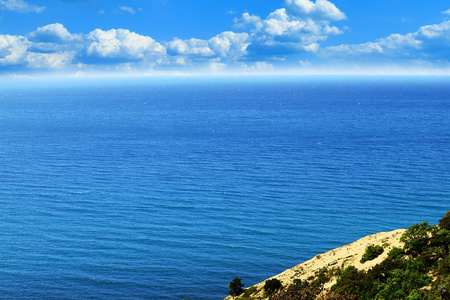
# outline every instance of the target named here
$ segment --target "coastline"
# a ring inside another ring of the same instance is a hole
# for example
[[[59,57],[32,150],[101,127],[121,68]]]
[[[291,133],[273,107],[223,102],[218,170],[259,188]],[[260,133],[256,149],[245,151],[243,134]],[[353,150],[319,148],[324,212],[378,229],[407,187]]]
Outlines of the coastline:
[[[378,233],[366,236],[357,240],[352,243],[331,250],[324,253],[319,254],[308,260],[252,286],[250,286],[246,289],[256,288],[256,291],[251,296],[260,299],[267,299],[264,295],[264,285],[267,280],[273,279],[277,279],[285,286],[292,284],[295,279],[305,280],[314,275],[321,269],[326,268],[345,268],[349,266],[354,266],[359,270],[367,270],[380,263],[387,257],[390,250],[394,247],[402,247],[403,243],[399,240],[406,229],[399,229],[391,231]],[[375,259],[361,263],[360,261],[368,245],[382,245],[385,251]],[[328,291],[336,282],[335,277],[324,285],[324,291]],[[242,298],[242,296],[228,296],[223,300],[232,300]]]

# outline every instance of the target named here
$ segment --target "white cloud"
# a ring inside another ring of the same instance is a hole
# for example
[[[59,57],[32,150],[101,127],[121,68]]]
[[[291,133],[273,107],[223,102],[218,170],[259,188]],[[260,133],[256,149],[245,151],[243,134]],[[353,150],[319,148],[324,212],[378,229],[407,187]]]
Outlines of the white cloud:
[[[332,56],[341,53],[345,55],[363,54],[382,53],[383,53],[383,49],[378,43],[370,42],[366,42],[368,43],[350,45],[348,44],[344,44],[337,46],[332,46],[325,48],[323,52],[324,54]]]
[[[124,29],[113,29],[106,31],[96,29],[85,36],[89,42],[87,49],[87,54],[90,56],[94,56],[106,58],[144,59],[144,57],[165,54],[165,48],[159,43],[150,37],[137,34]]]
[[[61,52],[59,53],[29,53],[26,58],[25,61],[30,68],[39,69],[45,68],[56,69],[61,69],[67,66],[71,63],[75,56],[75,52]]]
[[[173,55],[198,56],[199,57],[223,57],[221,58],[239,57],[245,54],[246,48],[248,44],[247,40],[249,36],[247,33],[235,33],[231,31],[227,31],[219,34],[209,40],[193,39],[183,40],[179,39],[175,39],[167,44],[167,50],[168,54]]]
[[[314,53],[318,51],[320,46],[319,45],[318,43],[313,43],[305,46],[303,46],[303,50],[306,52],[312,52]]]
[[[61,43],[73,41],[77,40],[81,40],[81,36],[70,34],[69,32],[62,24],[58,23],[53,23],[55,24],[50,24],[39,28],[28,35],[28,38],[32,41],[57,43]]]
[[[285,8],[280,8],[271,13],[266,19],[262,20],[260,17],[244,13],[241,18],[235,18],[235,28],[243,28],[252,27],[250,39],[251,43],[248,47],[248,53],[255,55],[260,55],[269,57],[278,54],[289,54],[301,52],[317,52],[319,47],[319,41],[324,41],[331,35],[336,35],[344,33],[339,28],[329,25],[329,21],[319,20],[315,20],[309,17],[305,18],[292,14]],[[316,5],[322,5],[323,2],[319,1],[315,4],[309,1],[304,3],[312,5],[310,10],[315,9]]]
[[[174,39],[163,44],[157,42],[153,38],[123,29],[100,30],[96,29],[88,33],[71,34],[61,23],[49,24],[38,28],[25,36],[0,35],[0,66],[5,66],[3,70],[37,69],[78,70],[84,71],[97,70],[148,70],[154,68],[158,70],[189,70],[195,68],[212,72],[227,71],[237,67],[246,72],[268,72],[281,65],[306,70],[330,67],[332,62],[339,66],[362,66],[370,64],[382,66],[424,66],[428,68],[450,66],[450,21],[420,27],[416,32],[405,34],[392,34],[382,38],[359,44],[345,44],[323,48],[319,45],[330,36],[342,34],[347,28],[334,26],[332,22],[344,19],[346,15],[328,0],[285,0],[286,8],[277,9],[265,18],[247,13],[233,20],[235,31],[225,31],[207,39]],[[7,4],[11,10],[24,12],[27,10],[17,8],[21,3],[33,7],[33,5],[21,0],[0,0],[0,5],[3,10]],[[121,10],[131,13],[134,9],[123,5]],[[319,59],[328,58],[320,62],[314,57],[317,52]],[[450,9],[442,13],[450,15]]]
[[[112,70],[118,68],[122,70],[128,69],[151,68],[157,64],[163,63],[166,55],[166,49],[150,37],[141,35],[122,29],[112,29],[108,31],[97,29],[87,34],[71,34],[62,24],[56,23],[40,27],[28,35],[29,39],[22,36],[0,35],[0,65],[7,66],[15,66],[19,68],[44,69],[97,69]],[[109,63],[105,64],[105,58],[109,59]]]
[[[216,72],[221,71],[225,69],[226,69],[227,65],[225,63],[221,63],[219,58],[216,59],[211,59],[209,62],[209,69]]]
[[[340,29],[328,24],[334,19],[343,19],[343,14],[332,3],[325,0],[317,0],[316,3],[308,1],[312,6],[307,9],[309,15],[304,19],[297,14],[291,14],[283,7],[271,13],[266,19],[245,12],[241,18],[235,18],[235,28],[247,31],[243,32],[226,31],[208,39],[180,39],[176,38],[162,45],[150,38],[122,29],[112,29],[108,31],[97,29],[84,36],[86,45],[85,52],[88,57],[128,59],[136,62],[147,57],[155,57],[155,63],[162,65],[182,65],[207,64],[212,68],[219,68],[224,64],[228,66],[242,60],[270,59],[275,56],[280,57],[294,53],[308,52],[315,53],[319,48],[319,42],[327,39],[329,35],[335,35],[343,33]],[[251,65],[253,69],[262,64]],[[321,16],[318,21],[312,18]],[[66,37],[71,33],[65,32]],[[210,60],[219,58],[222,60]]]
[[[151,68],[157,65],[161,68],[186,67],[197,67],[217,71],[242,65],[241,61],[246,61],[245,70],[266,71],[275,67],[265,61],[285,60],[289,54],[306,52],[315,53],[319,48],[319,42],[325,40],[329,36],[343,33],[340,29],[330,25],[331,21],[343,18],[343,13],[327,0],[318,0],[314,3],[308,0],[285,1],[293,7],[288,9],[282,8],[276,10],[263,19],[258,16],[245,13],[239,18],[235,18],[234,27],[241,32],[225,31],[207,39],[174,39],[162,45],[150,37],[139,34],[126,29],[94,30],[88,33],[71,34],[61,23],[49,24],[38,28],[24,37],[2,37],[4,41],[0,46],[0,64],[13,64],[31,68],[57,69],[68,68],[83,70],[100,68],[104,70]],[[19,11],[42,11],[43,7],[34,6],[23,0],[0,0],[0,5]],[[131,13],[138,12],[133,7],[122,5],[117,8],[124,12]],[[298,8],[304,4],[302,17]]]
[[[19,66],[24,66],[36,69],[44,68],[51,69],[60,69],[70,64],[76,54],[75,52],[70,52],[66,51],[62,52],[46,53],[38,53],[30,51],[33,43],[27,40],[27,38],[20,36],[0,35],[0,65],[6,66],[10,66],[14,65]]]
[[[450,9],[447,10],[442,12],[443,14],[450,15]]]
[[[29,3],[23,0],[0,0],[0,8],[2,9],[19,12],[20,13],[40,13],[45,10],[46,6],[39,6],[32,4]]]
[[[216,55],[224,58],[227,57],[239,57],[244,55],[247,47],[249,43],[248,42],[249,35],[246,33],[235,33],[231,31],[227,31],[217,35],[209,40],[208,44],[210,48]]]
[[[410,54],[410,49],[415,51],[421,49],[422,43],[420,40],[417,40],[414,34],[401,35],[399,34],[393,34],[385,38],[379,39],[374,42],[369,42],[361,44],[347,45],[343,45],[328,47],[324,51],[335,54],[340,53],[347,55],[356,55],[379,54],[390,56],[394,56],[400,54],[404,56]]]
[[[305,24],[305,22],[301,20],[293,20],[286,14],[286,9],[282,8],[283,9],[278,9],[274,12],[270,14],[264,22],[263,28],[264,32],[271,36],[284,35],[289,34],[292,32],[297,32],[302,29]]]
[[[182,66],[186,65],[187,64],[186,59],[185,57],[177,57],[175,60],[175,64]]]
[[[120,10],[131,14],[135,14],[136,12],[132,7],[126,6],[119,6],[119,8]]]
[[[243,67],[245,71],[254,72],[265,72],[270,71],[274,69],[274,66],[271,64],[264,61],[258,61],[251,65],[243,64]]]
[[[320,53],[326,57],[335,58],[343,58],[353,60],[370,56],[373,62],[373,58],[387,59],[388,58],[403,61],[407,60],[415,63],[423,60],[427,60],[431,63],[434,61],[439,64],[450,60],[450,21],[445,21],[439,24],[428,25],[420,27],[418,31],[402,35],[400,34],[392,34],[387,37],[378,39],[372,42],[368,42],[360,44],[345,44],[326,48]]]
[[[315,3],[309,0],[285,0],[286,7],[291,13],[302,17],[306,16],[307,17],[316,18],[325,20],[336,21],[346,19],[346,15],[342,12],[332,3],[326,0],[316,0]]]
[[[234,17],[234,27],[237,28],[246,28],[250,25],[254,26],[257,30],[261,29],[263,27],[263,23],[262,19],[258,16],[254,15],[250,15],[248,12],[242,14],[241,18]]]
[[[422,42],[416,38],[417,37],[413,34],[408,34],[404,35],[398,34],[391,34],[391,35],[383,39],[379,39],[379,44],[385,48],[386,49],[391,50],[395,50],[409,48],[419,50],[417,49],[421,49]]]
[[[24,37],[20,36],[0,35],[0,65],[6,66],[9,65],[16,65],[22,63],[27,54],[27,50],[31,43]]]
[[[311,62],[307,61],[309,60],[306,60],[302,61],[304,60],[299,60],[299,64],[303,67],[309,67],[311,66]]]
[[[445,21],[445,22],[438,24],[423,26],[419,29],[418,33],[430,39],[438,38],[441,37],[445,37],[449,38],[450,36],[450,21]]]
[[[167,50],[168,54],[173,55],[182,55],[199,56],[203,56],[207,57],[214,56],[214,52],[210,49],[208,45],[208,41],[204,40],[191,38],[187,40],[183,40],[175,38],[175,39],[167,44]]]

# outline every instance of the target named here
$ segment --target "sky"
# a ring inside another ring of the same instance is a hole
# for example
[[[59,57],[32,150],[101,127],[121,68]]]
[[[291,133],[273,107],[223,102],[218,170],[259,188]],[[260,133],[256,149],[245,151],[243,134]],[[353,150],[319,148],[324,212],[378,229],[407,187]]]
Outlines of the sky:
[[[450,74],[450,3],[446,0],[425,1],[421,0],[377,0],[365,1],[343,0],[98,0],[0,0],[0,75],[25,76],[36,74],[57,74],[77,76],[97,74],[333,74]]]

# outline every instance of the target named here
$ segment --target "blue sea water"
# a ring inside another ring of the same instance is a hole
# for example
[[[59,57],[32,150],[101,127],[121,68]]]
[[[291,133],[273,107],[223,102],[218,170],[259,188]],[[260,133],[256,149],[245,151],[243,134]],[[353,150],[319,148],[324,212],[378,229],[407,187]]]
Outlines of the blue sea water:
[[[402,228],[424,221],[436,224],[450,207],[450,77],[426,77],[321,77],[153,78],[146,78],[2,82],[0,86],[0,299],[218,299],[227,296],[227,283],[237,276],[250,286],[327,250],[344,245],[368,234]]]

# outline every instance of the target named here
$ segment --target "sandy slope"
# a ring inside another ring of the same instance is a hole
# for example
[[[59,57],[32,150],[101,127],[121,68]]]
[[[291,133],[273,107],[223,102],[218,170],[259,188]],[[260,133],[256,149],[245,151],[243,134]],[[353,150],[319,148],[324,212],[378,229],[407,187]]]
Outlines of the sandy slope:
[[[355,266],[358,270],[366,270],[381,262],[386,258],[389,251],[394,247],[401,247],[400,238],[406,229],[399,229],[388,232],[382,232],[364,237],[350,244],[334,249],[322,254],[317,255],[313,258],[268,279],[276,278],[281,281],[284,287],[291,284],[294,279],[299,279],[304,280],[313,275],[320,269],[325,267],[332,268],[339,267],[344,268],[351,265]],[[363,264],[359,263],[368,245],[381,245],[385,248],[383,254],[371,261],[368,261]],[[255,285],[259,292],[251,297],[259,297],[263,296],[263,289],[265,281]],[[329,289],[335,283],[335,279],[325,285],[325,289]],[[240,297],[232,297],[230,296],[224,299],[235,299]]]

